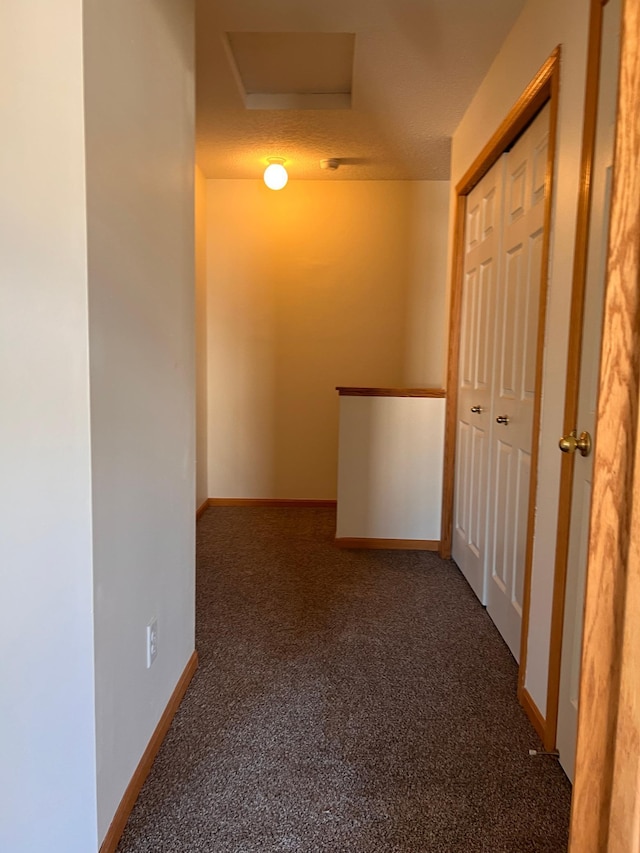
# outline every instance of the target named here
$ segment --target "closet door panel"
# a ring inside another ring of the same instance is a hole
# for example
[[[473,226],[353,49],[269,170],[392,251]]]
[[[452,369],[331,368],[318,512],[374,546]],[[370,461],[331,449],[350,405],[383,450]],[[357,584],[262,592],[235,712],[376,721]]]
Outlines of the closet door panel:
[[[490,429],[494,374],[494,343],[496,323],[496,290],[499,271],[500,237],[504,178],[504,158],[482,180],[468,197],[465,228],[465,255],[462,302],[457,424],[457,442],[452,555],[483,604],[486,600],[486,542],[488,513]]]
[[[491,568],[487,593],[488,611],[515,658],[519,659],[528,517],[536,359],[541,273],[549,116],[545,107],[507,155],[506,178],[506,204],[503,222],[502,273],[498,281],[497,300],[500,307],[501,328],[496,337],[497,357],[490,456],[492,460],[491,538],[487,545]]]
[[[516,244],[506,254],[504,268],[504,282],[500,292],[503,309],[502,314],[502,327],[498,336],[499,346],[499,363],[498,367],[499,383],[497,396],[499,403],[506,400],[510,401],[515,400],[518,368],[521,328],[519,304],[522,281],[523,248],[521,244]]]
[[[537,315],[539,310],[540,286],[542,270],[542,258],[544,233],[542,229],[530,236],[529,258],[530,270],[527,279],[528,283],[526,301],[526,317],[536,318],[536,323],[524,323],[524,354],[522,364],[521,388],[520,397],[522,401],[533,403],[535,392],[537,342]]]

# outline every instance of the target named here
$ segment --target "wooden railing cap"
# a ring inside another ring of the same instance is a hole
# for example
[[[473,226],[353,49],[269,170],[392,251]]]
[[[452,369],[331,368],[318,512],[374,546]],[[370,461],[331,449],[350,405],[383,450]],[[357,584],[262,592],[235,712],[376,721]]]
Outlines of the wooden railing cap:
[[[337,386],[336,389],[340,396],[359,396],[382,397],[409,397],[432,398],[445,398],[446,394],[444,389],[436,388],[378,388],[356,387]]]

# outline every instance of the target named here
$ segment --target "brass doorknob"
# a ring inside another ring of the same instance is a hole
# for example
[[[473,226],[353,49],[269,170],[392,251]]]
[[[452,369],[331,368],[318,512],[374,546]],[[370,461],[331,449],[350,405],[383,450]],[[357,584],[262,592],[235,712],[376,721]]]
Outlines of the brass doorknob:
[[[501,424],[508,425],[509,423],[509,416],[507,415],[501,415],[496,417],[496,423]]]
[[[483,410],[481,406],[480,405],[476,405],[471,407],[470,411],[475,414],[481,414]]]
[[[592,445],[591,435],[587,432],[582,432],[577,438],[577,431],[573,430],[567,435],[562,437],[559,441],[559,447],[562,452],[567,453],[574,453],[577,449],[583,457],[587,457],[591,453]]]

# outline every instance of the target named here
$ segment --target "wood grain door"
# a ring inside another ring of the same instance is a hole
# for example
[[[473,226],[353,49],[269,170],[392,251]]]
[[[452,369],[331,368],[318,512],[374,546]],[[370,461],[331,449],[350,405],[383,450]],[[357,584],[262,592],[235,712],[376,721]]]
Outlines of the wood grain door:
[[[620,0],[610,0],[603,11],[602,48],[600,66],[600,84],[592,176],[591,212],[588,245],[577,417],[574,427],[577,434],[588,432],[595,444],[587,457],[575,452],[574,463],[563,633],[558,715],[557,744],[561,764],[571,781],[574,776],[585,584],[596,431],[596,415],[604,301],[604,292],[610,211],[616,107],[621,5]]]
[[[595,459],[585,603],[577,753],[570,837],[570,853],[640,853],[640,606],[640,157],[640,124],[637,117],[640,92],[640,0],[624,0],[622,11],[621,49],[605,303]]]

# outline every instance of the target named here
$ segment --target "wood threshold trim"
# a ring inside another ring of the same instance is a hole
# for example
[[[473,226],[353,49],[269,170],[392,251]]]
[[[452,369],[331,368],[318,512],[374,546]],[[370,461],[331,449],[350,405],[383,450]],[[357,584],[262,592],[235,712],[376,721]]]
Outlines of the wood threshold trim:
[[[524,686],[518,688],[518,698],[520,702],[536,731],[540,739],[544,745],[545,729],[545,720],[530,694]]]
[[[140,791],[148,775],[154,760],[171,725],[173,719],[192,679],[198,665],[198,653],[194,651],[191,656],[172,694],[156,728],[127,787],[110,825],[106,835],[100,847],[100,853],[115,853],[120,839]]]
[[[638,788],[638,744],[640,740],[640,709],[626,704],[637,688],[637,650],[628,648],[638,616],[632,609],[637,589],[638,557],[638,504],[640,500],[640,465],[638,441],[640,400],[640,167],[637,154],[640,144],[637,106],[640,99],[640,48],[637,37],[640,26],[640,0],[624,0],[622,15],[620,67],[604,318],[587,573],[579,702],[576,771],[572,805],[570,844],[571,853],[636,853],[640,847],[640,792]]]
[[[209,499],[205,499],[200,506],[196,509],[196,521],[199,520],[209,506]]]
[[[335,537],[335,545],[340,548],[351,549],[394,550],[407,550],[438,551],[440,547],[440,540],[398,539],[370,538]]]
[[[428,388],[374,388],[337,386],[336,388],[340,396],[359,396],[382,397],[405,397],[428,398],[446,398],[446,393],[444,389]]]
[[[268,498],[208,498],[207,507],[313,507],[320,508],[325,507],[332,508],[336,507],[337,503],[335,499],[290,499]]]
[[[591,180],[595,149],[603,19],[603,3],[599,0],[591,0],[583,134],[572,287],[563,429],[564,436],[577,427],[578,402],[585,294],[591,211]],[[556,745],[566,585],[573,485],[575,454],[560,454],[560,489],[551,619],[551,633],[549,657],[546,717],[545,750],[553,750]]]

